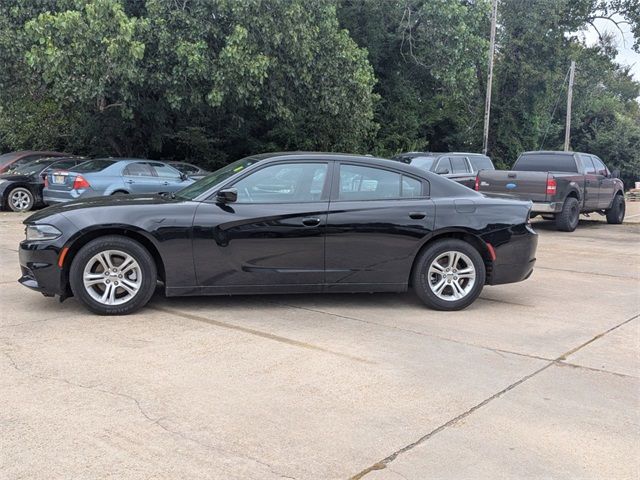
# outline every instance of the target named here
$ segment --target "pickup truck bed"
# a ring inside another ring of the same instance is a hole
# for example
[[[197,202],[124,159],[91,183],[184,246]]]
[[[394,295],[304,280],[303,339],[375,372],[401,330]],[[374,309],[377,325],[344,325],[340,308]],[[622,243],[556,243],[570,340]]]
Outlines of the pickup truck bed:
[[[609,223],[622,223],[624,216],[623,183],[611,173],[598,157],[588,154],[565,152],[525,152],[519,157],[511,171],[480,171],[476,179],[475,190],[488,193],[507,193],[516,197],[533,201],[532,216],[541,215],[555,219],[558,229],[571,232],[577,227],[580,213],[589,213],[596,212],[606,215]]]

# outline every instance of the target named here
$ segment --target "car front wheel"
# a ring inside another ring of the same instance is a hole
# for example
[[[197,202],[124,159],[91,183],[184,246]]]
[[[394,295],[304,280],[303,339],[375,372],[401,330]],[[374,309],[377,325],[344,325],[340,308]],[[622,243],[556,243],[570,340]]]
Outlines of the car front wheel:
[[[8,205],[11,210],[15,212],[25,212],[31,210],[35,202],[34,196],[31,191],[26,188],[22,187],[18,187],[11,190],[8,195]]]
[[[479,296],[484,286],[486,272],[484,262],[479,252],[470,243],[456,239],[445,239],[437,241],[430,245],[419,255],[414,266],[412,283],[417,295],[428,307],[438,310],[459,310],[467,307]]]
[[[92,312],[103,315],[123,315],[132,313],[146,305],[155,291],[157,276],[155,262],[147,250],[137,242],[126,237],[118,236],[104,236],[91,241],[81,248],[73,260],[70,271],[70,283],[74,295]]]

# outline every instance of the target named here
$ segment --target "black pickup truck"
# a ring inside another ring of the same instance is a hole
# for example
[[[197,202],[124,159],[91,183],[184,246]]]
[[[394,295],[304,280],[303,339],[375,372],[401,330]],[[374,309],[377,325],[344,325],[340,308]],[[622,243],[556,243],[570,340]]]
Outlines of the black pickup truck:
[[[619,224],[623,222],[625,213],[624,188],[618,172],[611,173],[598,156],[590,154],[573,152],[547,151],[523,152],[510,171],[479,171],[474,187],[477,191],[489,193],[506,193],[522,199],[527,199],[533,202],[532,217],[540,215],[548,219],[555,219],[556,227],[563,231],[573,231],[577,227],[580,213],[598,213],[606,216],[608,224]]]

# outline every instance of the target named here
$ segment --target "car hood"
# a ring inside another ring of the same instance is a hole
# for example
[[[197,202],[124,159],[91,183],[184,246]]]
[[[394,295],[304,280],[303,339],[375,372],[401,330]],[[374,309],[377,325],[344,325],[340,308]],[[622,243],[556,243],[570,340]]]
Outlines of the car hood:
[[[128,195],[116,196],[90,197],[86,199],[81,199],[66,203],[62,203],[50,206],[33,214],[23,221],[25,224],[39,221],[56,214],[67,214],[76,210],[82,210],[106,207],[112,208],[125,207],[130,207],[141,205],[157,205],[161,206],[170,203],[184,202],[184,199],[173,199],[169,196],[154,194],[152,195]]]

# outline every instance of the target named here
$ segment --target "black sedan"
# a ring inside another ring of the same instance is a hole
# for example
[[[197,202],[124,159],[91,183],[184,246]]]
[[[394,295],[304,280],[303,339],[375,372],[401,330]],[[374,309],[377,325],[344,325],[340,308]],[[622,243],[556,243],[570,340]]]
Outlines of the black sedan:
[[[87,199],[45,209],[26,219],[26,238],[20,245],[21,283],[48,296],[58,295],[63,299],[73,294],[92,311],[101,314],[128,314],[146,305],[160,280],[167,296],[195,295],[338,292],[402,292],[411,286],[426,305],[439,310],[459,310],[473,303],[485,286],[521,281],[532,275],[538,237],[529,224],[530,202],[486,196],[431,173],[398,162],[345,154],[296,153],[256,155],[234,162],[171,196],[128,196]]]
[[[80,157],[51,157],[36,160],[11,168],[7,173],[0,175],[0,196],[2,203],[2,207],[18,212],[30,211],[34,206],[42,205],[42,193],[45,183],[45,177],[47,172],[52,169],[69,169],[87,160]]]

